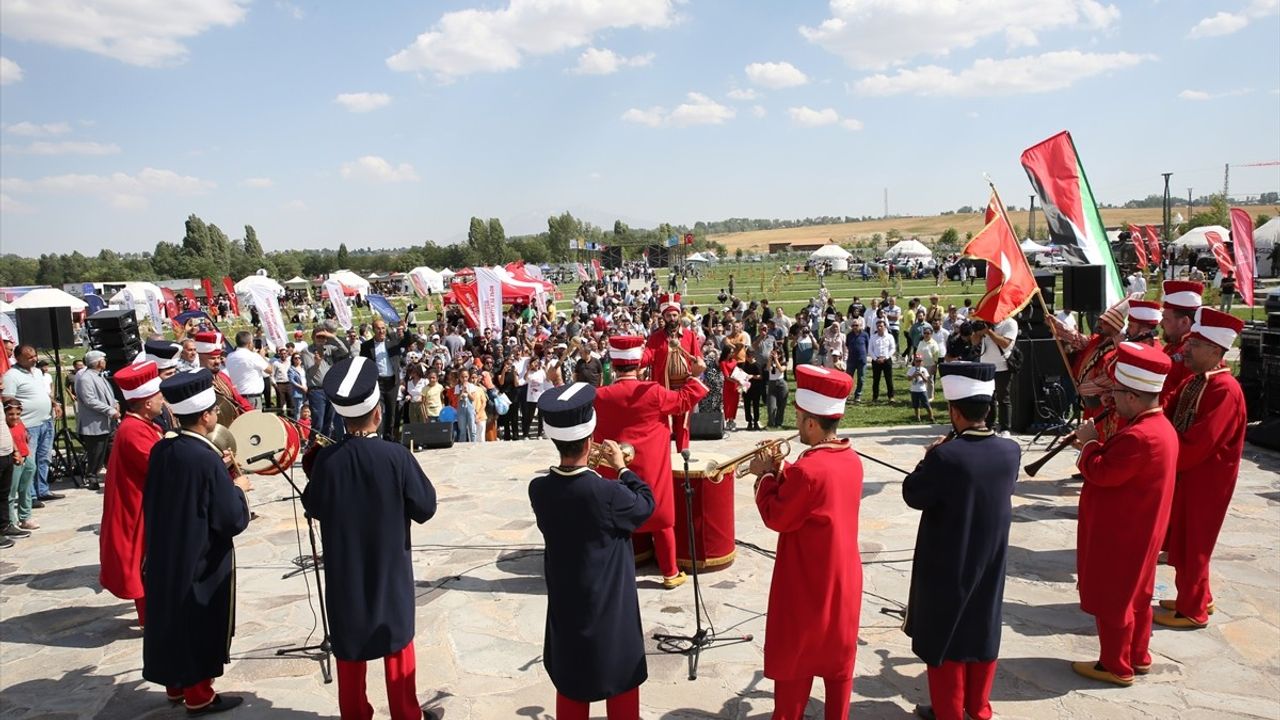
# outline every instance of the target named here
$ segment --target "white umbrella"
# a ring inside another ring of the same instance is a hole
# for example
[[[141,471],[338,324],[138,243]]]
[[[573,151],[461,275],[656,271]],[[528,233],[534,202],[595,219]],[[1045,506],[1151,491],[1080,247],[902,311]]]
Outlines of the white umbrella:
[[[885,254],[885,259],[918,258],[927,258],[932,257],[932,252],[924,245],[918,241],[914,240],[904,240],[899,242],[888,250]]]
[[[26,293],[12,303],[12,309],[59,307],[68,307],[74,312],[83,312],[87,307],[87,303],[59,289],[53,288],[37,288]]]
[[[309,280],[300,276],[295,276],[283,282],[284,287],[299,289],[310,287],[311,283]]]

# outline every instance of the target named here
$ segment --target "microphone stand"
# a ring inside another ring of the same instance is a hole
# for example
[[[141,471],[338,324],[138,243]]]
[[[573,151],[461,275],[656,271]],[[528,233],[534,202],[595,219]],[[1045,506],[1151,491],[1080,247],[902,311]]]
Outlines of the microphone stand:
[[[313,522],[304,510],[303,514],[307,525],[311,552],[310,566],[315,575],[316,589],[319,602],[322,639],[318,644],[278,649],[275,654],[279,656],[297,653],[302,653],[319,660],[324,683],[329,684],[334,681],[331,668],[332,650],[320,567],[321,563],[317,547],[316,536]],[[287,470],[281,466],[274,453],[265,453],[257,457],[249,459],[247,465],[265,459],[270,461],[280,475],[286,480],[293,490],[294,495],[291,499],[294,505],[296,526],[296,509],[297,499],[301,497],[302,492],[293,480],[291,470]],[[305,567],[300,567],[298,571],[287,573],[282,578],[288,578],[299,572],[305,572]]]
[[[702,598],[700,589],[693,506],[694,489],[689,471],[690,451],[686,449],[681,452],[684,470],[684,485],[688,540],[691,563],[691,571],[694,593],[695,617],[695,631],[692,636],[656,633],[651,637],[657,642],[659,651],[671,654],[682,654],[688,656],[689,680],[696,680],[701,651],[717,644],[731,645],[749,642],[754,638],[751,634],[721,638],[717,636],[713,628],[709,630],[702,626]]]

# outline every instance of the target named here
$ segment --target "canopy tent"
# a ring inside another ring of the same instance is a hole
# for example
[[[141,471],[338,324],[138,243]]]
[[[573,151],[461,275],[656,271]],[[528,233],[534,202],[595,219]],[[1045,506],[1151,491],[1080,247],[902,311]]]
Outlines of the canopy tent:
[[[336,280],[343,286],[344,294],[355,294],[364,296],[368,294],[370,290],[370,284],[367,280],[348,270],[339,270],[329,274],[329,279]]]
[[[295,276],[287,280],[282,283],[284,287],[291,289],[306,289],[311,287],[311,281],[300,276]]]
[[[234,288],[238,296],[248,296],[253,288],[263,288],[273,293],[278,296],[284,294],[285,290],[283,286],[277,281],[265,275],[257,275],[255,274],[247,277],[234,284]]]
[[[1229,238],[1229,229],[1216,225],[1193,228],[1173,242],[1174,247],[1187,247],[1199,250],[1205,250],[1209,248],[1209,242],[1206,236],[1207,232],[1216,232],[1225,243]]]
[[[928,247],[916,240],[904,240],[899,242],[885,252],[884,258],[894,260],[912,258],[932,258],[932,253]]]
[[[516,301],[530,302],[540,293],[549,294],[555,292],[556,286],[550,282],[529,277],[522,263],[512,263],[508,268],[498,267],[491,268],[502,277],[502,297],[504,305]],[[456,284],[452,290],[444,295],[445,304],[459,304],[462,299],[456,291],[460,288]],[[466,268],[454,274],[458,277],[474,277],[475,271],[471,268]]]
[[[427,291],[434,293],[442,293],[444,289],[444,278],[442,273],[438,272],[427,266],[418,266],[409,271],[408,276],[416,292],[424,297]]]
[[[1028,255],[1041,254],[1051,252],[1052,248],[1040,244],[1029,238],[1023,240],[1020,246],[1024,254]]]
[[[839,272],[847,271],[848,267],[848,259],[853,255],[837,244],[831,243],[822,247],[810,254],[809,259],[812,262],[824,262],[829,264],[832,271]]]
[[[1256,248],[1260,250],[1273,248],[1280,239],[1280,217],[1269,219],[1271,220],[1259,227],[1255,228],[1253,236]]]
[[[0,313],[6,313],[13,312],[15,308],[12,304],[0,299]]]
[[[87,303],[57,288],[37,288],[24,294],[13,302],[11,307],[15,310],[20,309],[56,307],[69,307],[73,313],[83,312],[87,307]]]
[[[126,291],[131,294],[136,302],[145,303],[149,292],[156,297],[164,297],[158,285],[148,282],[139,281],[126,283],[123,288],[113,295],[107,300],[108,304],[114,306],[120,306],[127,302],[126,295]]]
[[[449,278],[454,277],[457,273],[448,268],[443,269],[445,270],[440,271],[440,275],[445,278]]]
[[[711,261],[699,254],[696,253],[686,258],[686,262],[691,263],[708,263]]]

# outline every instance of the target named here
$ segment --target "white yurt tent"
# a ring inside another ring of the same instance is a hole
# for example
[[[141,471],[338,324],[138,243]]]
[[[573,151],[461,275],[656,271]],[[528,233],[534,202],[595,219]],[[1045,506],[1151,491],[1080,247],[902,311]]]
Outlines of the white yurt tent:
[[[852,256],[849,252],[837,244],[831,243],[822,247],[810,254],[809,260],[813,262],[825,262],[829,264],[833,272],[845,272],[848,268],[848,259]]]
[[[423,291],[429,291],[433,293],[444,293],[444,275],[427,266],[419,266],[410,270],[407,275],[416,292],[422,295]]]
[[[916,240],[902,240],[886,251],[884,258],[892,260],[899,260],[913,258],[932,258],[932,253],[928,247]]]
[[[269,290],[278,296],[284,294],[285,290],[283,286],[277,281],[265,275],[260,275],[256,274],[247,277],[236,283],[234,287],[237,295],[241,297],[247,296],[252,288],[260,287]]]
[[[367,280],[348,270],[339,270],[329,274],[329,279],[336,280],[342,285],[345,290],[352,291],[361,296],[367,296],[370,291],[370,284]]]
[[[282,283],[284,287],[291,289],[306,289],[311,287],[311,282],[307,279],[300,276],[295,276],[287,280]]]
[[[14,301],[11,306],[12,310],[34,308],[63,307],[69,307],[74,314],[84,311],[87,307],[87,303],[57,288],[37,288],[26,293]]]
[[[125,309],[133,309],[138,320],[152,319],[153,323],[163,318],[153,318],[152,303],[158,311],[164,303],[163,295],[159,287],[153,283],[141,281],[136,281],[128,283],[107,300],[109,307]]]
[[[1033,255],[1046,253],[1052,251],[1048,246],[1042,245],[1029,238],[1023,240],[1020,246],[1025,255]]]
[[[1224,243],[1231,238],[1228,228],[1218,225],[1193,228],[1173,242],[1173,246],[1181,248],[1187,247],[1198,250],[1205,250],[1209,248],[1209,242],[1206,236],[1208,232],[1216,232]]]

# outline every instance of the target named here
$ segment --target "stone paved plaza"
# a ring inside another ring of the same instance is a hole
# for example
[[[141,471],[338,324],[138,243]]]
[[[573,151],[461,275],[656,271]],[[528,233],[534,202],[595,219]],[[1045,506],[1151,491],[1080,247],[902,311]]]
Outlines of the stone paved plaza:
[[[999,718],[1278,718],[1280,710],[1280,456],[1247,446],[1241,478],[1212,566],[1218,612],[1206,631],[1155,630],[1153,672],[1128,689],[1097,685],[1071,674],[1067,661],[1096,658],[1092,618],[1079,612],[1074,585],[1075,516],[1079,485],[1069,479],[1074,452],[1062,453],[1033,480],[1024,476],[1017,489],[1005,599],[1005,631],[993,702]],[[493,718],[550,719],[554,711],[554,691],[541,665],[544,601],[537,532],[526,495],[527,481],[554,461],[550,441],[457,446],[418,455],[439,493],[438,517],[413,531],[418,603],[416,648],[420,699],[450,720]],[[186,716],[165,702],[162,690],[140,680],[141,640],[132,605],[103,592],[96,583],[101,495],[74,489],[38,513],[42,528],[0,557],[0,718],[156,720]],[[258,478],[250,499],[259,517],[238,540],[238,621],[232,663],[216,688],[246,695],[246,704],[228,717],[300,720],[337,717],[336,685],[323,683],[317,661],[301,657],[278,658],[275,649],[319,640],[315,608],[308,600],[309,578],[284,576],[300,553],[293,506],[282,478]],[[643,718],[767,718],[772,708],[772,683],[761,678],[764,619],[772,560],[740,544],[733,566],[704,577],[705,602],[715,628],[723,634],[754,634],[752,642],[707,650],[698,680],[689,682],[684,657],[661,654],[650,640],[649,681],[641,688]],[[918,514],[901,501],[898,473],[867,462],[860,534],[865,568],[863,619],[851,718],[907,718],[914,703],[928,701],[923,665],[911,654],[897,618],[881,611],[905,601]],[[640,569],[640,598],[646,633],[692,629],[692,584],[663,592],[650,564]],[[911,468],[938,428],[911,427],[854,432],[856,448],[901,467]],[[736,486],[737,539],[771,550],[777,537],[762,526],[745,480]],[[695,456],[734,454],[771,435],[741,432],[720,443],[694,443]],[[370,695],[380,717],[387,717],[380,666],[370,665]],[[1159,568],[1157,596],[1171,596],[1172,569]],[[816,686],[808,715],[821,718],[821,688]]]

